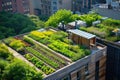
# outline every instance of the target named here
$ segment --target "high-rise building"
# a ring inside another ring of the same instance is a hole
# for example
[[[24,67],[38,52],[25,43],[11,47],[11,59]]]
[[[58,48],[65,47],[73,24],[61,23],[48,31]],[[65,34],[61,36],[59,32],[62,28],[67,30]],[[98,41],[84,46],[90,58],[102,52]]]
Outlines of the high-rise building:
[[[1,0],[0,3],[0,11],[3,11],[1,10],[15,13],[19,13],[26,14],[30,13],[29,0]]]
[[[41,0],[29,0],[30,10],[30,14],[34,14],[37,15],[41,14]]]
[[[91,8],[92,4],[92,0],[72,0],[72,9],[73,13],[87,13]]]
[[[29,14],[44,15],[49,16],[57,11],[57,10],[62,9],[72,10],[72,6],[71,8],[72,4],[72,0],[1,0],[0,3],[0,11],[4,10],[5,11],[19,13],[26,14],[31,13]]]

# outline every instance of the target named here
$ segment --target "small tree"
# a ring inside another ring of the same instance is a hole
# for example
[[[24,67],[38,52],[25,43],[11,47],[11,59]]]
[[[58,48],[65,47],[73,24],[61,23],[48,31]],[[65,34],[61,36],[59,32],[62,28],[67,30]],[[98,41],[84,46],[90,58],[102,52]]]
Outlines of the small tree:
[[[0,59],[0,80],[2,77],[2,75],[5,68],[8,64],[8,62],[2,59]]]
[[[0,43],[0,58],[4,58],[5,59],[9,57],[10,53],[8,49],[4,44]]]
[[[59,10],[54,14],[51,16],[50,17],[46,23],[44,24],[47,26],[51,26],[58,27],[56,26],[60,23],[59,22],[65,21],[65,23],[67,23],[71,21],[70,17],[72,14],[72,12],[64,9],[65,10]]]
[[[3,75],[3,80],[42,80],[42,74],[36,71],[36,70],[25,63],[24,62],[17,59],[15,59],[13,63],[12,63],[6,67],[4,72]]]

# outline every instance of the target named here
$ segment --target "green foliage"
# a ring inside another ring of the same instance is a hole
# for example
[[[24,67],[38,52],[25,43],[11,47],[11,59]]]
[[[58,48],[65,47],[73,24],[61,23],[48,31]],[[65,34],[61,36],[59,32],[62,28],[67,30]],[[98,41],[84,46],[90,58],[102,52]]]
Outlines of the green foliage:
[[[17,79],[22,80],[42,80],[42,74],[38,72],[36,72],[36,70],[28,65],[24,62],[19,60],[14,60],[14,62],[13,62],[5,68],[3,75],[3,80],[19,80]]]
[[[36,29],[42,28],[46,27],[45,26],[44,22],[40,20],[38,16],[32,15],[28,15],[28,16],[30,19],[30,21],[31,19],[36,26]]]
[[[10,55],[10,53],[7,47],[2,43],[0,43],[0,58],[4,58],[5,59],[9,57]]]
[[[23,37],[24,41],[25,41],[31,44],[34,44],[33,40],[32,40],[27,36],[26,35]]]
[[[95,13],[87,14],[82,15],[72,14],[72,12],[67,10],[58,10],[56,13],[49,17],[48,21],[44,24],[47,26],[49,26],[58,27],[56,26],[60,23],[59,22],[65,21],[64,22],[66,25],[69,21],[70,22],[77,20],[81,20],[86,22],[88,26],[91,26],[93,21],[100,20],[102,17],[99,15]]]
[[[0,79],[2,79],[2,75],[5,69],[5,68],[8,64],[8,62],[0,58]]]
[[[41,54],[41,53],[30,47],[26,47],[27,51],[33,54],[39,58],[43,61],[55,68],[58,68],[59,66],[60,65],[55,62],[51,60],[45,56]]]
[[[81,30],[86,31],[99,36],[103,38],[107,35],[105,31],[103,30],[102,32],[99,28],[95,27],[91,26],[93,27],[86,27],[88,28],[84,27],[80,27]]]
[[[52,52],[45,47],[40,45],[35,45],[34,48],[43,52],[45,56],[49,57],[51,59],[56,62],[60,64],[66,64],[64,63],[66,62],[57,56],[52,53],[54,52]]]
[[[25,46],[25,44],[20,41],[22,40],[16,40],[12,41],[9,45],[13,48],[18,51],[22,50]]]
[[[59,31],[57,32],[52,32],[51,34],[47,35],[44,34],[48,32],[49,31],[40,32],[36,31],[38,32],[34,31],[36,32],[31,32],[29,35],[30,37],[44,44],[45,44],[52,49],[70,58],[74,61],[79,59],[91,53],[86,49],[82,48],[84,47],[79,47],[77,51],[73,50],[74,49],[71,49],[75,47],[73,46],[71,41],[68,39],[67,40],[68,34],[67,33]]]
[[[112,32],[116,29],[119,29],[120,27],[120,20],[116,20],[112,19],[108,18],[110,19],[107,19],[103,21],[101,21],[103,22],[99,24],[93,27],[94,26],[88,27],[80,27],[80,29],[91,33],[95,34],[100,37],[106,39],[110,41],[114,41],[112,42],[120,40],[119,36],[117,36],[116,37],[115,32]]]
[[[35,25],[27,16],[20,14],[13,14],[6,12],[0,12],[0,36],[1,34],[0,39],[5,38],[11,36],[13,36],[17,34],[28,32],[34,29],[36,29]]]
[[[9,36],[12,36],[16,34],[14,30],[14,29],[7,27],[1,26],[1,23],[0,25],[0,36],[1,34],[0,39],[1,39],[5,38]]]
[[[111,19],[110,18],[106,20],[101,23],[105,25],[107,26],[110,26],[116,28],[120,28],[120,20],[117,20]]]
[[[60,22],[64,21],[66,23],[71,22],[73,20],[69,19],[72,14],[72,12],[64,9],[65,10],[58,10],[56,13],[49,17],[48,21],[44,24],[47,26],[50,26],[57,27],[57,26],[59,23]]]
[[[112,36],[104,38],[109,41],[114,41],[112,42],[116,41],[119,41],[120,39],[120,37]]]
[[[50,16],[43,15],[39,15],[39,18],[43,21],[47,21],[49,17]]]
[[[25,57],[26,58],[30,61],[37,67],[42,70],[45,74],[50,74],[54,72],[55,70],[45,64],[44,63],[44,62],[40,60],[36,57],[29,54],[26,54]]]
[[[72,14],[74,15],[70,16],[71,21],[80,20],[81,19],[80,15],[76,14]]]
[[[80,16],[80,20],[85,21],[87,24],[87,26],[91,26],[93,21],[100,20],[102,17],[99,15],[95,13],[90,13],[92,14],[85,14]]]
[[[10,38],[5,39],[4,42],[17,51],[21,51],[26,45],[20,40],[18,40],[14,38],[10,37]]]

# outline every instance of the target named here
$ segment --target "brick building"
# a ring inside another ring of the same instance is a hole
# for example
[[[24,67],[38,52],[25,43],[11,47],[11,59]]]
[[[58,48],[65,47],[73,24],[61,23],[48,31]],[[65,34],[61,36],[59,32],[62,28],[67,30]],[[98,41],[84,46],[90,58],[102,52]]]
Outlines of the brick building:
[[[1,0],[0,3],[0,11],[6,11],[15,13],[19,13],[26,14],[30,13],[29,0]]]
[[[64,9],[71,10],[71,8],[72,0],[41,0],[40,4],[41,6],[41,14],[44,15],[48,15],[49,16],[54,13],[58,10],[60,9]]]
[[[75,13],[86,13],[91,9],[92,3],[94,1],[90,0],[72,0],[72,11]]]

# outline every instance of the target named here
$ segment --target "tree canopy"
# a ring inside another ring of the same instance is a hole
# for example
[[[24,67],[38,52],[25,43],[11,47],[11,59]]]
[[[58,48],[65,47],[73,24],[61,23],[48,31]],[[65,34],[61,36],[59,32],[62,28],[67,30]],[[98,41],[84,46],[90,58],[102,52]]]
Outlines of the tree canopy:
[[[47,20],[45,24],[47,25],[45,26],[51,26],[56,27],[59,23],[60,22],[65,21],[63,22],[67,23],[71,21],[70,16],[72,16],[72,12],[64,9],[65,10],[58,10],[56,13],[49,17],[48,22]]]
[[[38,72],[33,68],[28,65],[24,62],[20,60],[15,59],[14,62],[7,66],[4,71],[3,75],[3,79],[6,80],[42,80],[42,74],[39,72]]]
[[[14,58],[10,52],[9,51],[7,47],[7,46],[2,43],[0,43],[0,80],[42,80],[42,74],[39,72],[35,70],[36,69],[30,66],[26,63],[18,59]]]
[[[44,27],[44,22],[42,21],[38,18],[39,19],[35,18],[34,17],[34,21],[33,18],[30,17],[26,15],[16,13],[14,14],[6,12],[0,12],[0,36],[1,34],[0,39],[1,39],[11,36],[13,36],[27,32],[30,32],[32,30],[38,29],[42,27]]]
[[[69,22],[71,22],[77,20],[81,20],[86,22],[88,26],[91,26],[93,21],[94,21],[98,20],[102,18],[101,16],[95,13],[80,15],[76,14],[72,14],[72,12],[68,10],[64,10],[66,9],[62,10],[58,10],[56,13],[49,17],[48,22],[47,20],[45,24],[47,25],[45,26],[51,26],[56,27],[59,23],[60,22],[64,21],[65,25],[66,24]]]

